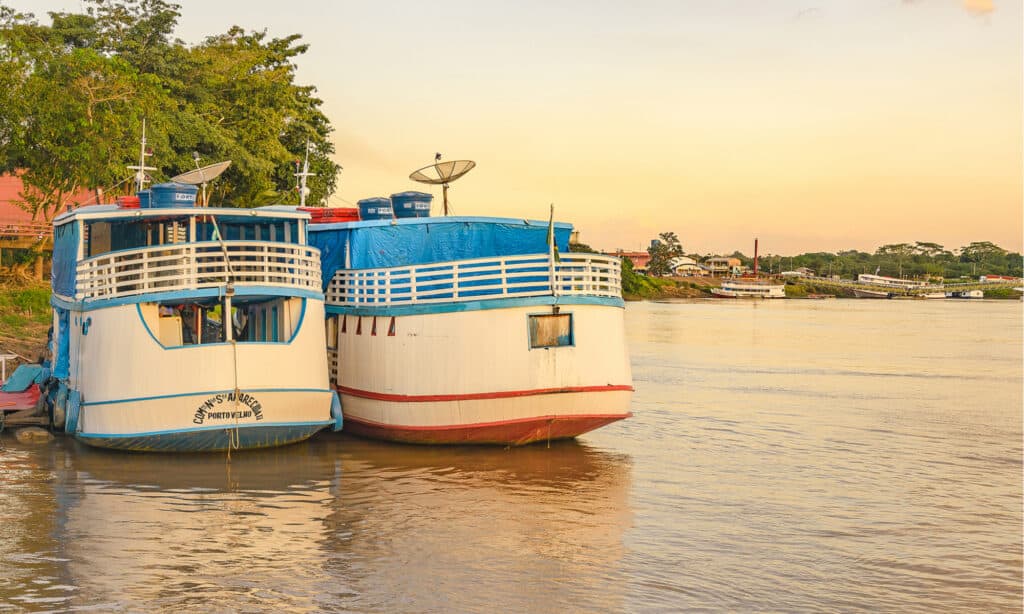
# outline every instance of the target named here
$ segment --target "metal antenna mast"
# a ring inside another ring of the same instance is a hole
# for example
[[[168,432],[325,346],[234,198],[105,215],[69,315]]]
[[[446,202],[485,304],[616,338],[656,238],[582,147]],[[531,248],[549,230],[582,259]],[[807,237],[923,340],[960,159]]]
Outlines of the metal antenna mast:
[[[158,168],[145,166],[145,158],[153,154],[146,151],[146,121],[144,117],[142,125],[142,135],[141,140],[139,162],[137,166],[127,166],[128,170],[136,170],[135,179],[136,192],[143,190],[145,185],[148,181],[146,171],[154,170]]]
[[[300,207],[304,207],[305,203],[306,197],[310,191],[306,184],[307,177],[316,176],[316,173],[310,173],[308,160],[310,147],[308,138],[307,137],[305,156],[301,171],[294,174],[298,179],[298,187],[297,187],[300,197]],[[297,162],[295,167],[298,167]]]

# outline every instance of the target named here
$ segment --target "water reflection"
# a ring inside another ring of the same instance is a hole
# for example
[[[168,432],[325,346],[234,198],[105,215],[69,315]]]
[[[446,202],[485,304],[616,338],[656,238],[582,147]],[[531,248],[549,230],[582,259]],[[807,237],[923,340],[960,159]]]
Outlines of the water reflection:
[[[47,446],[35,449],[23,448],[15,443],[13,437],[5,436],[0,439],[0,610],[26,608],[28,603],[59,604],[65,600],[67,591],[60,584],[59,579],[62,561],[57,557],[56,502],[52,485],[55,478],[52,457],[58,448]]]
[[[15,602],[109,609],[167,609],[197,607],[216,610],[255,608],[387,610],[488,608],[494,606],[494,595],[508,595],[507,606],[522,610],[547,609],[558,602],[583,606],[623,556],[622,536],[631,519],[627,504],[631,469],[629,458],[573,442],[522,449],[466,448],[427,448],[377,443],[330,435],[291,447],[234,455],[229,465],[221,455],[132,455],[88,448],[66,440],[52,447],[16,449],[0,462],[3,476],[19,475],[23,489],[3,488],[4,510],[26,512],[3,526],[2,560],[16,560],[19,575],[5,579],[0,596]],[[603,589],[602,608],[622,597]],[[24,563],[24,556],[40,558],[39,566]],[[38,505],[40,494],[50,505]],[[524,593],[523,586],[542,587]]]

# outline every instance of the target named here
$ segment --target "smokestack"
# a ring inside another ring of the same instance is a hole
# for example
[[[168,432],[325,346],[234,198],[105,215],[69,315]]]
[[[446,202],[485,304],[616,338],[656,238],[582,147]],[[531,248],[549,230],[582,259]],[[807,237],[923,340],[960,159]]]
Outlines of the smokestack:
[[[754,264],[754,272],[755,278],[758,274],[758,240],[759,239],[755,238]]]

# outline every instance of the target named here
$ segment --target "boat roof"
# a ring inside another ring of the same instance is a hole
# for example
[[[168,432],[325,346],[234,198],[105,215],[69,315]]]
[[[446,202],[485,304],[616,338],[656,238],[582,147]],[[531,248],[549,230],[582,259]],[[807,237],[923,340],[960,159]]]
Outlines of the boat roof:
[[[514,218],[475,216],[444,216],[438,217],[401,218],[376,220],[368,220],[310,224],[308,228],[310,232],[390,226],[408,226],[461,223],[478,223],[518,225],[536,227],[547,227],[550,222],[546,220],[532,220],[521,218]],[[569,229],[573,227],[571,223],[561,222],[554,222],[555,228],[564,229]]]
[[[77,220],[120,220],[170,217],[175,216],[209,216],[241,218],[237,221],[255,218],[288,219],[311,219],[308,212],[300,210],[295,206],[275,205],[253,208],[227,207],[184,207],[162,208],[124,208],[114,204],[104,204],[82,207],[62,214],[53,220],[53,225],[58,226]]]

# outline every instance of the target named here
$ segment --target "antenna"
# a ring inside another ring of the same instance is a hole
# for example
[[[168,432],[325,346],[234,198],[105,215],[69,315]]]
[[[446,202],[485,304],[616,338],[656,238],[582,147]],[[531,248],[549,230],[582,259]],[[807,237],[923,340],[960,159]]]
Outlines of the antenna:
[[[467,173],[475,167],[476,163],[470,160],[457,160],[440,162],[441,154],[435,153],[435,163],[419,169],[410,174],[410,179],[422,183],[433,185],[442,185],[443,189],[444,215],[447,216],[449,212],[448,192],[449,184]]]
[[[200,158],[198,152],[194,152],[193,156],[197,169],[183,173],[171,178],[171,181],[184,184],[193,185],[200,185],[202,197],[201,200],[202,206],[207,206],[206,191],[207,184],[223,173],[233,163],[229,160],[201,167],[199,167],[199,162]]]
[[[135,178],[136,192],[142,191],[145,185],[149,180],[146,175],[146,171],[151,170],[158,170],[157,168],[145,166],[145,158],[152,155],[152,152],[147,152],[146,145],[146,121],[143,117],[142,128],[142,136],[141,140],[139,162],[137,166],[127,166],[128,170],[136,170]]]
[[[306,184],[307,177],[316,176],[316,173],[310,173],[308,161],[310,147],[309,140],[307,137],[305,156],[303,163],[301,173],[298,169],[298,162],[296,162],[297,172],[293,175],[298,178],[298,184],[297,188],[300,198],[300,207],[305,207],[305,200],[310,191]]]

